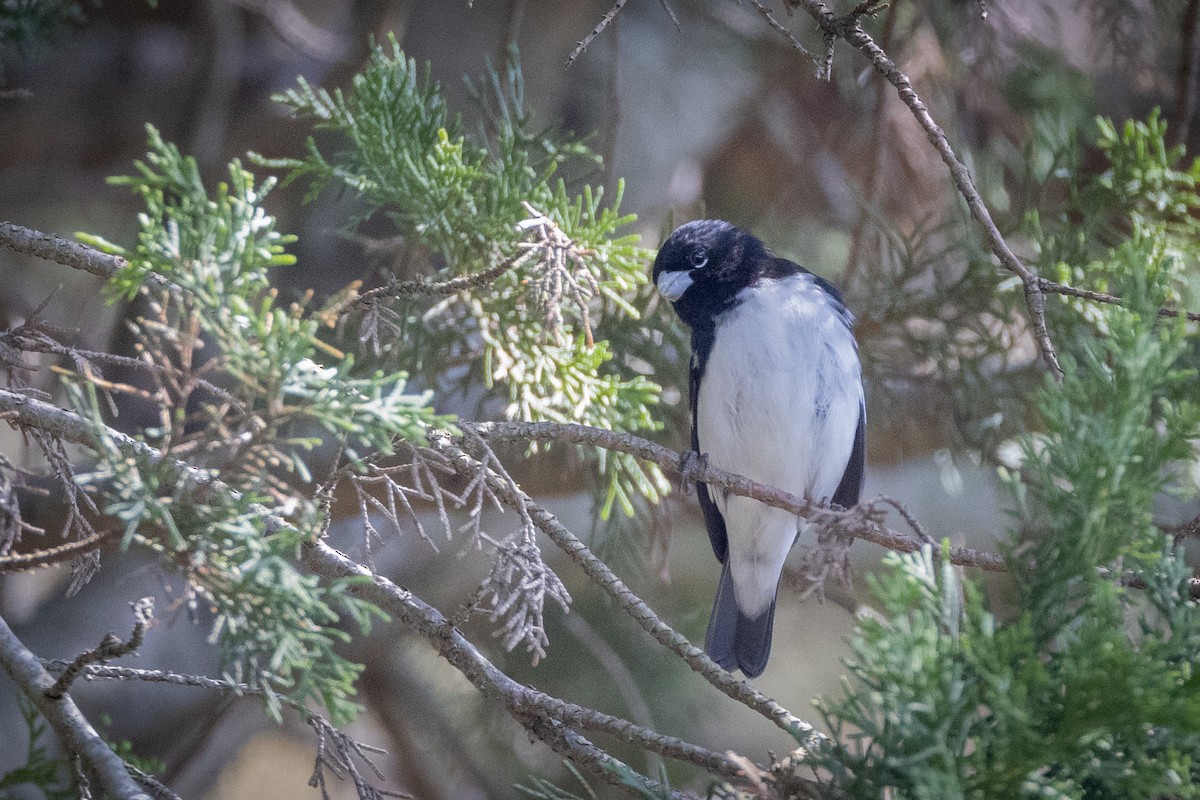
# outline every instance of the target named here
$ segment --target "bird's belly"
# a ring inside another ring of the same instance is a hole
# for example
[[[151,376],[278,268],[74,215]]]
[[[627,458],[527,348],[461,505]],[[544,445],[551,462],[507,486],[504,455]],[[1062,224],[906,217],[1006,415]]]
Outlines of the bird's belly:
[[[862,400],[858,361],[853,338],[843,322],[809,292],[810,287],[799,278],[793,291],[746,292],[745,300],[721,318],[700,381],[696,402],[696,432],[700,451],[708,454],[710,464],[791,493],[822,501],[834,495],[850,458]],[[710,494],[725,520],[736,602],[740,611],[753,619],[771,606],[781,569],[797,533],[794,514],[718,490]]]
[[[698,389],[696,422],[699,446],[716,466],[782,489],[819,500],[833,496],[848,463],[858,420],[861,393],[854,341],[842,324],[826,315],[806,313],[804,304],[793,303],[780,305],[769,299],[752,298],[731,312],[719,328]]]

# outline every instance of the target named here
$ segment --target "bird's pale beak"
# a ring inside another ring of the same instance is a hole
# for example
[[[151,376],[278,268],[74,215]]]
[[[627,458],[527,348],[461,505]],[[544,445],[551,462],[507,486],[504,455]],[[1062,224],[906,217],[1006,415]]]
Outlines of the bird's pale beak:
[[[680,298],[693,283],[690,271],[673,271],[660,273],[656,283],[658,292],[667,299],[672,302]]]

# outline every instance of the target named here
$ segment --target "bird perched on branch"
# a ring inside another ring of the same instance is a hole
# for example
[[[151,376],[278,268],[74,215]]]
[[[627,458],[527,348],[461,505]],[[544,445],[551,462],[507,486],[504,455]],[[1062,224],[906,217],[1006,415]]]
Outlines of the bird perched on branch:
[[[833,285],[792,262],[774,255],[759,239],[723,220],[701,220],[682,225],[663,243],[653,265],[653,281],[691,331],[690,391],[692,451],[705,454],[711,465],[816,501],[828,501],[846,508],[857,504],[864,476],[865,414],[860,364],[852,331],[853,318]],[[712,546],[723,568],[704,644],[709,655],[725,669],[740,668],[747,677],[758,677],[765,668],[770,650],[777,589],[786,557],[798,534],[795,514],[697,483],[697,493]]]

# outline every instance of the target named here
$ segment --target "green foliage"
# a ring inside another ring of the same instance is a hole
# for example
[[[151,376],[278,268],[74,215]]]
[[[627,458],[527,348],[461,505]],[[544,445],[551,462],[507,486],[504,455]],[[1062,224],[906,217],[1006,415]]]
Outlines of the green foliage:
[[[296,237],[279,234],[260,203],[275,183],[270,177],[258,186],[236,160],[230,164],[230,182],[218,185],[215,198],[209,198],[194,160],[163,141],[156,130],[148,126],[150,151],[145,162],[137,162],[138,175],[112,179],[113,184],[128,186],[146,202],[147,211],[139,215],[141,230],[136,248],[130,252],[93,238],[91,242],[128,258],[128,265],[109,284],[117,295],[133,296],[151,271],[165,277],[184,292],[184,308],[179,313],[193,319],[215,343],[221,355],[220,365],[245,408],[257,410],[271,433],[308,422],[317,423],[328,432],[388,453],[395,437],[420,439],[427,424],[448,421],[434,415],[428,405],[430,395],[405,394],[405,372],[377,372],[365,378],[353,376],[354,359],[330,348],[317,337],[323,321],[301,307],[279,308],[269,287],[268,268],[295,263],[283,248]],[[312,443],[297,438],[291,446],[302,448]],[[332,354],[337,359],[326,367],[319,362]]]
[[[71,800],[76,794],[70,784],[64,777],[68,765],[48,753],[41,741],[47,729],[36,708],[19,693],[16,699],[26,728],[26,759],[25,763],[0,776],[0,797],[7,797],[19,787],[28,786],[36,787],[47,800]],[[10,732],[10,740],[16,737]]]
[[[1168,148],[1165,143],[1166,125],[1156,108],[1145,121],[1127,120],[1119,129],[1111,120],[1096,118],[1096,145],[1109,164],[1106,169],[1084,181],[1074,180],[1066,187],[1066,202],[1027,212],[1024,231],[1037,248],[1040,273],[1061,283],[1112,293],[1127,273],[1122,262],[1109,258],[1109,250],[1132,238],[1151,239],[1162,252],[1160,257],[1179,262],[1165,288],[1164,304],[1177,305],[1196,295],[1196,268],[1200,263],[1196,242],[1200,237],[1200,201],[1196,188],[1200,170],[1200,159],[1183,169],[1184,150],[1180,147]],[[1074,313],[1059,320],[1066,326],[1061,335],[1073,337],[1078,316],[1093,330],[1104,331],[1106,311],[1090,301],[1067,300]],[[1055,161],[1062,169],[1046,177],[1046,183],[1060,182],[1064,174],[1074,176],[1080,162],[1074,143],[1060,143]]]
[[[32,51],[62,34],[68,25],[84,21],[83,4],[72,0],[5,0],[0,6],[0,42],[12,44],[26,51]]]
[[[864,621],[853,643],[852,682],[845,698],[822,710],[839,742],[819,756],[849,797],[944,798],[1070,797],[1075,798],[1196,797],[1199,793],[1194,764],[1200,753],[1200,725],[1195,716],[1200,697],[1190,660],[1200,632],[1195,603],[1187,598],[1187,570],[1180,560],[1163,551],[1149,595],[1124,595],[1111,583],[1102,584],[1094,598],[1111,600],[1110,613],[1084,612],[1047,644],[1040,647],[1033,629],[1037,622],[1027,611],[1003,625],[984,609],[979,590],[926,548],[922,553],[888,557],[894,571],[877,582],[888,621]]]
[[[646,281],[646,264],[653,254],[637,245],[637,237],[618,234],[634,217],[619,213],[621,189],[608,205],[602,189],[585,186],[573,193],[557,174],[565,167],[597,161],[584,145],[533,127],[524,107],[523,84],[514,51],[505,67],[469,85],[486,119],[478,135],[466,136],[458,117],[450,113],[439,88],[390,38],[387,46],[375,48],[369,63],[346,92],[315,89],[303,81],[276,99],[341,144],[331,155],[310,137],[305,159],[259,159],[262,163],[289,171],[287,180],[307,180],[310,198],[332,187],[355,195],[351,229],[368,219],[386,218],[437,281],[512,266],[482,290],[464,293],[437,304],[402,299],[364,315],[362,329],[375,331],[384,323],[397,334],[384,341],[370,333],[376,348],[433,386],[464,389],[483,386],[509,419],[569,421],[621,430],[653,431],[660,425],[652,411],[661,393],[644,362],[639,370],[614,358],[614,350],[594,334],[610,329],[607,319],[628,324],[639,316],[631,300]],[[616,504],[631,515],[638,500],[655,501],[670,488],[660,471],[624,457],[601,459],[603,516]],[[457,378],[447,374],[446,363],[467,363]]]
[[[302,480],[310,480],[306,454],[321,439],[310,434],[313,427],[343,442],[351,459],[370,451],[391,452],[396,438],[422,441],[427,425],[448,423],[429,408],[429,394],[406,394],[404,372],[356,374],[354,358],[339,354],[319,339],[322,321],[302,307],[276,307],[267,269],[294,261],[283,248],[294,239],[278,233],[261,203],[274,181],[259,183],[235,161],[229,168],[230,180],[209,197],[195,163],[149,128],[150,153],[134,175],[112,181],[129,187],[146,202],[137,245],[128,251],[93,239],[95,243],[127,257],[129,265],[111,281],[113,295],[132,296],[151,272],[167,278],[175,287],[156,305],[157,315],[134,326],[145,350],[169,364],[192,365],[202,332],[218,354],[201,367],[209,392],[199,391],[200,375],[163,383],[159,397],[165,406],[161,424],[142,437],[168,457],[163,462],[127,458],[110,442],[104,458],[83,481],[104,487],[107,512],[125,525],[124,546],[137,538],[185,569],[191,586],[216,614],[212,638],[221,644],[227,676],[265,689],[271,712],[280,713],[275,691],[286,691],[296,699],[318,698],[338,720],[350,717],[357,667],[334,650],[348,635],[334,626],[346,614],[366,628],[378,611],[350,596],[344,584],[325,585],[299,570],[293,561],[300,542],[321,532],[325,518],[316,501],[281,484],[277,471],[295,471]],[[200,441],[203,454],[190,462],[208,469],[204,479],[180,485],[168,460],[178,448],[194,449]],[[100,406],[93,386],[72,392],[75,407],[103,431]],[[208,491],[207,481],[218,478],[238,494]]]
[[[1098,206],[1083,231],[1114,243],[1106,248],[1074,234],[1047,245],[1089,254],[1090,264],[1124,300],[1074,323],[1075,338],[1056,337],[1065,372],[1062,382],[1048,382],[1036,396],[1042,431],[1023,436],[1020,471],[1006,471],[1019,524],[1009,548],[1012,579],[1021,607],[1011,619],[999,620],[987,609],[982,590],[928,550],[890,558],[891,571],[875,583],[886,619],[862,622],[854,640],[847,693],[822,711],[837,738],[819,757],[846,796],[1009,798],[1032,797],[1105,798],[1200,797],[1200,686],[1192,667],[1200,633],[1200,609],[1190,596],[1190,570],[1154,521],[1155,498],[1176,484],[1195,454],[1191,442],[1200,430],[1200,407],[1194,399],[1195,336],[1181,321],[1159,317],[1157,309],[1172,298],[1185,253],[1195,254],[1199,243],[1187,224],[1158,213],[1172,206],[1152,200],[1187,184],[1163,170],[1162,127],[1153,118],[1145,125],[1127,125],[1120,139],[1106,122],[1099,127],[1114,169],[1082,184],[1077,197],[1124,191],[1120,204]],[[1117,221],[1111,210],[1124,205],[1129,215]]]
[[[1098,180],[1099,186],[1111,193],[1110,205],[1126,210],[1138,220],[1157,221],[1179,226],[1175,233],[1194,236],[1200,231],[1200,221],[1194,217],[1200,209],[1200,199],[1196,191],[1200,173],[1200,159],[1195,159],[1187,170],[1178,169],[1186,151],[1181,145],[1169,149],[1165,143],[1167,126],[1156,107],[1145,122],[1127,119],[1119,132],[1111,121],[1101,118],[1096,121],[1101,132],[1097,144],[1109,159],[1111,166]]]
[[[296,238],[274,231],[274,219],[261,208],[261,202],[276,183],[271,177],[256,187],[253,175],[243,169],[237,159],[229,165],[230,182],[218,184],[215,198],[209,198],[194,158],[183,156],[175,145],[164,141],[156,128],[147,125],[149,150],[146,160],[134,162],[138,175],[111,178],[109,183],[128,187],[145,201],[146,210],[139,214],[140,240],[127,268],[111,281],[108,290],[132,299],[148,273],[159,272],[186,289],[205,305],[214,306],[225,297],[255,298],[269,286],[266,269],[273,266],[293,264],[296,260],[283,249]]]
[[[146,545],[183,571],[196,601],[211,610],[227,677],[263,688],[271,713],[279,715],[278,692],[298,701],[319,700],[341,721],[353,714],[354,681],[360,669],[336,652],[349,635],[336,626],[347,615],[365,629],[381,613],[351,596],[345,583],[323,584],[296,567],[295,556],[302,542],[321,533],[327,520],[312,480],[312,450],[333,441],[349,468],[364,470],[402,441],[423,444],[429,426],[453,426],[431,407],[437,388],[485,391],[483,404],[512,418],[582,422],[607,428],[654,430],[659,387],[648,376],[654,361],[621,362],[601,333],[636,324],[648,253],[618,231],[632,220],[595,188],[570,192],[558,173],[563,165],[595,160],[582,144],[532,130],[523,108],[523,86],[515,61],[472,88],[488,120],[478,137],[465,137],[439,91],[390,41],[344,93],[315,90],[303,82],[279,100],[346,144],[330,157],[312,139],[305,158],[265,162],[310,182],[313,194],[330,186],[356,195],[350,225],[386,218],[423,259],[433,281],[486,271],[498,277],[449,296],[413,295],[367,303],[349,321],[372,351],[356,359],[322,339],[346,303],[319,310],[277,304],[269,270],[294,263],[293,236],[281,233],[263,204],[276,179],[259,181],[236,160],[211,192],[194,161],[148,126],[148,153],[131,175],[111,179],[143,200],[137,242],[127,249],[88,235],[80,238],[128,261],[108,287],[114,300],[145,293],[149,310],[132,325],[140,348],[162,370],[154,372],[160,423],[138,435],[164,458],[131,457],[106,440],[100,462],[81,481],[100,490],[103,511],[124,526],[123,546]],[[662,474],[624,455],[603,457],[596,490],[602,515],[618,506],[629,515],[670,488]],[[104,442],[102,398],[93,382],[72,387],[71,400]],[[178,481],[175,457],[193,467],[190,481]],[[429,390],[418,394],[405,390],[412,372]]]
[[[1172,271],[1161,233],[1136,230],[1132,238],[1111,253],[1110,273],[1127,275],[1122,293],[1126,306],[1107,309],[1104,340],[1085,339],[1063,358],[1066,377],[1054,390],[1042,391],[1039,406],[1046,425],[1045,435],[1026,437],[1021,472],[1010,481],[1025,527],[1019,552],[1039,564],[1037,571],[1015,570],[1015,581],[1026,595],[1038,625],[1051,635],[1074,613],[1077,603],[1097,590],[1098,568],[1124,559],[1137,566],[1154,562],[1161,550],[1161,534],[1153,523],[1153,499],[1171,478],[1170,468],[1195,456],[1188,440],[1200,419],[1200,410],[1188,395],[1196,374],[1178,363],[1189,347],[1180,324],[1155,321]]]

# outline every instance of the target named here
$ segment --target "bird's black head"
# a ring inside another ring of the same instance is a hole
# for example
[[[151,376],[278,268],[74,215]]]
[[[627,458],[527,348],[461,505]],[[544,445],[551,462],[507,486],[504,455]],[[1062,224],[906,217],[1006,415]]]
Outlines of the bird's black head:
[[[653,266],[652,278],[661,294],[671,301],[682,320],[693,328],[711,326],[716,316],[733,305],[739,292],[754,282],[776,259],[757,238],[727,222],[719,220],[701,220],[688,223],[676,229],[660,248]]]

